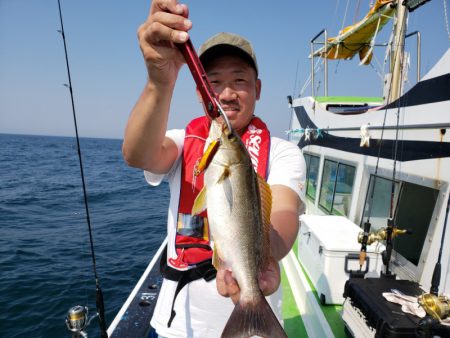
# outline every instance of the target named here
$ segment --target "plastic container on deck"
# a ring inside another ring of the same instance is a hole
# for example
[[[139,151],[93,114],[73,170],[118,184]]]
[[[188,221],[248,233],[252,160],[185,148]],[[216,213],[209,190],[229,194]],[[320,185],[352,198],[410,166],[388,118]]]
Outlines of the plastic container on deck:
[[[330,216],[302,215],[300,218],[301,224],[298,241],[298,257],[316,289],[322,304],[342,304],[344,300],[343,294],[345,283],[349,278],[351,271],[359,271],[359,254],[361,247],[357,240],[358,234],[363,230],[344,216]],[[376,242],[367,247],[367,257],[362,269],[366,277],[378,277],[383,266],[382,262],[381,253],[385,248],[383,244]]]

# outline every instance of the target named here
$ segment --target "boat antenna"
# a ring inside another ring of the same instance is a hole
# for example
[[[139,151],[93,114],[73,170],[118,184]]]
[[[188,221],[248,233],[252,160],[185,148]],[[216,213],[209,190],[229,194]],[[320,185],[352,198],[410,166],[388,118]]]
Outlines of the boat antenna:
[[[90,248],[96,287],[96,306],[102,338],[107,338],[105,315],[104,314],[104,307],[103,294],[101,289],[96,267],[96,263],[91,224],[90,220],[87,193],[84,175],[81,152],[77,123],[74,100],[68,56],[61,9],[60,0],[58,0],[58,5],[61,27],[60,32],[63,40],[64,46],[66,65],[69,85],[65,85],[69,88],[70,93],[73,117],[76,137],[77,148],[83,191],[84,201],[90,244]],[[82,330],[87,326],[92,318],[88,321],[83,320],[82,326],[79,326],[80,319],[79,317],[80,313],[87,315],[87,308],[84,309],[79,309],[80,306],[76,306],[69,310],[69,314],[66,320],[68,327],[74,334],[76,336],[85,334]]]
[[[297,64],[295,78],[294,84],[293,95],[294,99],[296,96],[294,95],[296,95],[298,79],[299,65],[299,60],[297,60]]]

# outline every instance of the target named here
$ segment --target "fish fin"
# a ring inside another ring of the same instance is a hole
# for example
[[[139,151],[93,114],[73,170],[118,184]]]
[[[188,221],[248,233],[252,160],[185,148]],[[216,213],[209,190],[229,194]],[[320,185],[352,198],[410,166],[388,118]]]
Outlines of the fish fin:
[[[207,192],[206,185],[199,193],[196,198],[194,202],[193,207],[191,213],[193,215],[197,215],[206,210],[206,196]]]
[[[240,300],[236,305],[222,333],[221,338],[251,337],[255,336],[275,338],[287,338],[286,334],[277,318],[273,312],[265,297],[262,294],[255,303],[250,303],[242,304]]]
[[[270,250],[270,242],[271,222],[270,222],[272,203],[272,194],[271,189],[269,185],[265,180],[265,179],[258,174],[257,177],[260,197],[261,205],[261,217],[263,228],[263,247],[268,250],[262,251],[267,254],[261,256],[261,263],[263,266],[268,263],[271,255]]]
[[[225,166],[223,171],[217,182],[218,184],[223,183],[224,180],[229,177],[231,172],[230,171],[229,167]]]
[[[229,168],[228,167],[224,167],[224,169],[222,173],[217,182],[218,184],[222,184],[224,191],[225,196],[228,203],[228,206],[230,210],[232,209],[233,201],[233,192],[231,182],[226,179],[230,176],[231,172]]]
[[[270,220],[272,204],[272,194],[271,189],[268,183],[259,175],[257,175],[260,195],[261,205],[261,214],[264,227],[264,230],[270,230]],[[268,229],[265,228],[268,227]]]
[[[211,142],[205,151],[203,155],[197,165],[195,169],[195,172],[196,176],[197,176],[207,168],[212,160],[220,145],[220,143],[219,139],[211,141]]]

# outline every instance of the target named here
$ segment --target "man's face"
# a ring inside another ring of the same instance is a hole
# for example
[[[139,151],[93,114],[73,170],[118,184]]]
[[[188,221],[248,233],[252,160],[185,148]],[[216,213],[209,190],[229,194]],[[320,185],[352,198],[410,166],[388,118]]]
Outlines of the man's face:
[[[207,67],[206,72],[209,79],[222,107],[226,114],[233,128],[240,134],[244,131],[246,127],[252,118],[254,113],[256,102],[260,98],[261,86],[261,81],[256,78],[256,72],[253,67],[239,57],[228,55],[214,59]]]

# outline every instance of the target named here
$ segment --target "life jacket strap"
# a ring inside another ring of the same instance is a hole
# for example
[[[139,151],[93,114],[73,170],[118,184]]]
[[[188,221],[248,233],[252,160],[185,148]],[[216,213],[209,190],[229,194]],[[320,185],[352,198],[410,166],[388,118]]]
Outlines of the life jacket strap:
[[[212,264],[212,260],[210,259],[200,263],[194,268],[188,270],[182,271],[175,269],[167,265],[167,246],[163,251],[161,256],[160,265],[160,271],[163,277],[169,280],[176,281],[177,285],[172,303],[171,310],[171,315],[167,325],[170,327],[173,320],[176,314],[174,307],[176,299],[179,293],[184,286],[191,282],[202,278],[206,281],[210,281],[215,279],[217,271]]]

